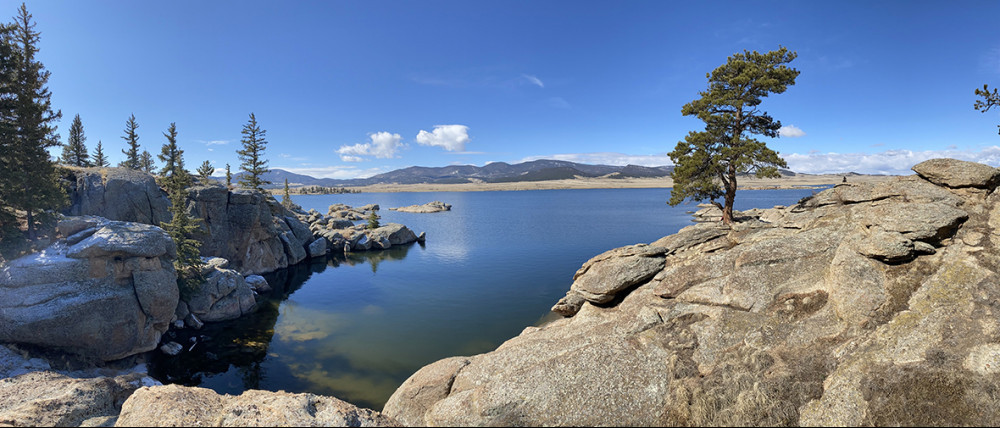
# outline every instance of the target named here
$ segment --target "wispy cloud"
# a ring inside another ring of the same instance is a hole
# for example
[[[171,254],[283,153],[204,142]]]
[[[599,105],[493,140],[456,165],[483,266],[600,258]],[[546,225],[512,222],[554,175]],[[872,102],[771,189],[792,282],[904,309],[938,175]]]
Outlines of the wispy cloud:
[[[560,160],[588,164],[595,164],[621,166],[628,165],[650,166],[649,167],[669,165],[674,164],[666,153],[650,155],[633,155],[611,152],[595,152],[591,153],[568,153],[525,157],[516,163],[545,159]]]
[[[530,83],[536,85],[541,88],[545,87],[543,82],[537,77],[533,75],[525,74],[520,75]]]
[[[779,129],[779,134],[781,137],[794,138],[802,137],[807,134],[801,129],[793,125],[787,125],[783,126]]]
[[[567,109],[571,108],[570,103],[561,97],[551,97],[546,100],[546,104],[554,108],[563,109]]]
[[[230,140],[196,140],[197,142],[208,146],[217,145],[225,145],[229,144]]]
[[[1000,164],[1000,146],[991,146],[979,149],[956,149],[916,151],[906,150],[889,150],[877,153],[839,153],[781,154],[788,164],[790,169],[795,172],[813,174],[834,174],[852,172],[867,174],[907,175],[914,173],[909,169],[914,165],[929,159],[938,158],[951,158],[982,163],[996,167]]]
[[[399,134],[395,134],[387,132],[378,132],[369,135],[371,142],[341,146],[337,151],[343,161],[350,162],[359,162],[365,160],[363,156],[373,156],[377,158],[391,158],[396,157],[397,151],[405,146],[401,143],[402,138]]]
[[[457,152],[464,152],[465,146],[470,140],[468,133],[468,127],[464,125],[436,125],[431,133],[422,129],[416,137],[416,141],[422,145],[441,147],[448,151]]]

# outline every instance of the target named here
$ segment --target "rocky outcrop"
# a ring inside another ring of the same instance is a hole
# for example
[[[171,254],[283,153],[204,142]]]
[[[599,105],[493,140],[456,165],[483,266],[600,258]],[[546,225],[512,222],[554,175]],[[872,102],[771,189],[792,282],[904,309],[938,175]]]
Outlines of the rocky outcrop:
[[[383,426],[400,426],[394,420],[372,410],[360,408],[332,397],[253,390],[247,391],[238,396],[220,395],[209,389],[171,385],[142,388],[132,394],[124,404],[115,426],[337,426],[350,427]]]
[[[441,360],[418,371],[393,394],[383,412],[407,425],[853,425],[994,425],[1000,422],[1000,400],[994,392],[1000,375],[1000,326],[996,301],[1000,301],[1000,201],[990,169],[975,167],[986,172],[961,181],[900,177],[877,183],[841,184],[792,206],[759,211],[728,228],[715,221],[696,224],[646,246],[625,247],[594,258],[578,274],[567,298],[578,308],[559,312],[575,315],[538,327],[529,327],[491,353]],[[586,284],[577,284],[599,268],[603,273]],[[936,176],[955,177],[960,172],[938,171]]]
[[[158,225],[162,222],[171,220],[169,209],[170,203],[166,192],[160,189],[151,175],[127,168],[71,168],[68,176],[69,186],[70,204],[65,213],[72,216],[95,215],[114,220]]]
[[[308,226],[270,197],[259,193],[239,190],[231,192],[222,186],[200,186],[189,189],[188,210],[189,214],[200,219],[205,234],[198,239],[202,242],[201,255],[229,259],[231,268],[245,274],[256,274],[270,272],[300,262],[307,257],[306,246],[314,240]]]
[[[371,204],[356,209],[343,204],[335,204],[330,206],[326,216],[321,215],[318,211],[311,210],[307,213],[299,215],[299,219],[308,224],[310,229],[318,238],[308,246],[310,257],[318,257],[326,254],[331,251],[345,252],[358,251],[381,250],[387,249],[394,245],[405,245],[416,241],[424,243],[425,233],[418,235],[404,225],[393,223],[389,223],[375,229],[367,229],[365,224],[354,224],[353,220],[359,220],[366,217],[365,213],[370,213],[379,209],[379,205]]]
[[[187,327],[200,328],[202,322],[217,322],[235,319],[255,311],[256,307],[255,290],[240,273],[230,269],[226,269],[227,264],[220,258],[212,258],[202,272],[206,281],[192,290],[186,290],[182,295],[175,312],[177,320],[183,320]],[[255,285],[259,285],[261,280],[266,287],[266,279],[253,274]]]
[[[452,205],[438,201],[434,201],[421,205],[413,205],[404,207],[390,208],[388,209],[402,212],[419,213],[431,213],[451,210]]]
[[[187,206],[188,214],[201,220],[205,234],[195,237],[202,243],[201,254],[207,257],[220,257],[230,260],[232,268],[244,274],[252,274],[270,272],[299,262],[307,258],[307,245],[316,241],[308,226],[269,195],[239,190],[231,192],[220,184],[189,188]],[[170,203],[164,190],[160,189],[151,175],[126,168],[71,168],[69,173],[71,206],[65,212],[70,215],[94,215],[116,220],[158,225],[173,218],[169,211]]]
[[[931,159],[915,165],[912,169],[920,176],[936,184],[953,188],[971,187],[991,189],[1000,184],[1000,170],[983,164],[952,159]]]
[[[67,237],[44,250],[12,261],[0,269],[0,342],[32,344],[105,360],[111,360],[154,349],[173,318],[178,299],[176,276],[172,262],[176,255],[174,243],[161,228],[144,224],[112,221],[97,217],[68,218],[57,227]]]

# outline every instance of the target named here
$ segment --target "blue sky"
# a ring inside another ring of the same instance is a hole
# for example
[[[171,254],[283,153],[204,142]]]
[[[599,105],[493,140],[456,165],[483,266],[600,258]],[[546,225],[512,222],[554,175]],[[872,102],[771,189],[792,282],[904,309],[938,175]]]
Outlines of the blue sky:
[[[175,0],[167,2],[103,1],[27,1],[41,33],[40,58],[49,71],[53,105],[64,113],[59,130],[65,139],[73,115],[80,114],[91,152],[100,139],[114,164],[123,159],[125,119],[135,113],[142,147],[155,155],[165,141],[162,133],[175,121],[190,170],[209,159],[219,169],[229,163],[237,171],[240,131],[252,111],[267,133],[269,166],[321,177],[355,178],[410,166],[439,166],[553,158],[589,163],[670,165],[667,155],[688,132],[704,127],[696,118],[681,116],[680,109],[707,87],[706,74],[741,50],[769,51],[784,45],[800,55],[791,65],[802,72],[793,87],[764,101],[763,108],[788,127],[783,137],[767,141],[798,172],[908,173],[909,166],[931,157],[950,156],[1000,166],[1000,112],[975,112],[973,90],[987,83],[1000,86],[1000,2],[957,1],[848,2],[788,1],[426,1],[216,2]],[[12,18],[21,2],[0,1],[0,13]]]

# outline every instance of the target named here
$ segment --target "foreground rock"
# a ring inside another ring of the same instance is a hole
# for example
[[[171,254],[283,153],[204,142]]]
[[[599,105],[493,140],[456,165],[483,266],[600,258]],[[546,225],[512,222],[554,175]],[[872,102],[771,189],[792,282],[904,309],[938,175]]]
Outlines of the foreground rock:
[[[360,408],[332,397],[304,394],[250,390],[238,396],[220,395],[210,389],[167,385],[142,388],[132,394],[124,404],[115,426],[344,426],[348,427],[367,426],[400,426],[394,420],[372,410]]]
[[[697,224],[645,246],[626,247],[597,256],[580,270],[568,295],[554,309],[571,316],[540,327],[530,327],[489,354],[445,359],[420,369],[393,394],[383,412],[407,425],[805,425],[997,425],[1000,421],[1000,399],[995,393],[1000,377],[1000,327],[996,302],[1000,300],[1000,194],[992,192],[994,174],[988,168],[974,178],[933,180],[911,175],[873,184],[841,184],[793,206],[759,211],[728,228],[715,221]],[[958,177],[962,171],[937,171],[937,177]]]
[[[146,375],[142,365],[128,370],[117,370],[109,368],[70,371],[53,369],[47,360],[39,358],[30,358],[15,348],[0,345],[0,393],[4,398],[0,403],[0,426],[108,426],[114,423],[126,398],[139,387],[159,384]]]
[[[451,210],[452,205],[438,201],[434,201],[421,205],[413,205],[404,207],[390,208],[388,209],[402,212],[419,213],[431,213]]]
[[[32,344],[108,361],[154,349],[173,318],[178,299],[176,276],[172,262],[176,255],[174,243],[161,228],[144,224],[110,221],[97,217],[75,217],[61,222],[58,229],[68,237],[40,252],[11,261],[0,270],[0,342]]]
[[[182,294],[175,313],[178,320],[183,320],[185,325],[192,328],[200,328],[203,322],[217,322],[235,319],[253,312],[257,309],[254,289],[244,276],[234,270],[224,268],[228,265],[224,259],[218,258],[212,258],[202,271],[205,282],[191,290],[186,290]],[[259,285],[263,280],[263,286],[267,286],[266,280],[259,276],[253,274],[255,284]]]
[[[69,178],[70,205],[65,214],[73,216],[92,215],[104,217],[113,220],[143,223],[157,225],[172,218],[169,212],[170,203],[165,191],[159,188],[153,176],[130,168],[71,168]]]

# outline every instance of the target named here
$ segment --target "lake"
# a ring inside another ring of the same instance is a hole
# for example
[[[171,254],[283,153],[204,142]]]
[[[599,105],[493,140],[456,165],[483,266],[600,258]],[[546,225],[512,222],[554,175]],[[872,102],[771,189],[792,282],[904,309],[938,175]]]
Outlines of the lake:
[[[258,299],[259,312],[233,321],[206,325],[202,330],[171,333],[191,350],[173,358],[153,351],[149,372],[161,382],[200,386],[235,395],[246,389],[280,390],[331,395],[360,406],[380,410],[393,391],[418,368],[442,358],[488,352],[526,328],[552,318],[548,309],[569,290],[574,272],[591,257],[617,247],[639,243],[649,243],[689,225],[695,204],[668,206],[669,189],[576,189],[520,191],[472,192],[373,193],[293,196],[294,203],[326,214],[328,205],[342,203],[357,207],[371,203],[380,204],[381,223],[402,223],[417,233],[427,232],[426,244],[413,244],[379,252],[338,254],[304,263],[265,276],[276,291]],[[816,191],[808,189],[738,191],[736,210],[793,204]],[[453,204],[452,211],[420,214],[391,211],[387,208],[437,201]]]

